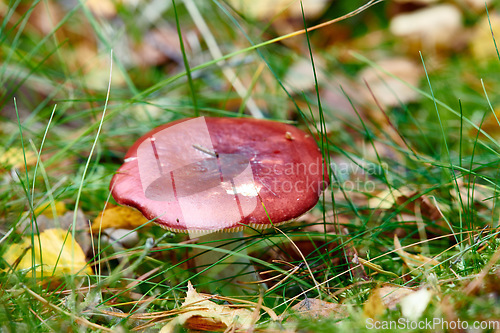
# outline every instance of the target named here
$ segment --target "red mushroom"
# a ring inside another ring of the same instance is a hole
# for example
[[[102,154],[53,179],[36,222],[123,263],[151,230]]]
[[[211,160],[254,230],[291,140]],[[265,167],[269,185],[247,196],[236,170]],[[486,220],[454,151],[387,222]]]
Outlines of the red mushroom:
[[[110,185],[113,196],[118,203],[135,207],[149,219],[174,232],[188,232],[192,236],[199,236],[216,232],[240,232],[246,227],[261,229],[279,225],[290,221],[306,212],[316,204],[321,193],[329,183],[327,169],[315,140],[308,134],[290,125],[274,121],[238,118],[215,118],[202,117],[175,121],[156,128],[139,139],[126,154],[125,161],[113,178]]]

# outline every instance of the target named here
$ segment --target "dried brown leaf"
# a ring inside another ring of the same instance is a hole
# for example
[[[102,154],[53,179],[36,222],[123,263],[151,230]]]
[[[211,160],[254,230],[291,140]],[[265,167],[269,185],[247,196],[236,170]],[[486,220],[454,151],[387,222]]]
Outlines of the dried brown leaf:
[[[268,20],[281,13],[282,13],[293,18],[302,18],[301,3],[294,0],[277,0],[273,1],[259,0],[229,0],[228,2],[237,10],[248,16],[256,18],[260,20]],[[313,18],[322,13],[329,1],[330,0],[309,0],[303,2],[304,12],[307,18]]]
[[[367,89],[363,90],[366,100],[373,101],[372,92],[375,97],[382,107],[393,106],[398,106],[402,103],[407,103],[417,101],[420,96],[418,92],[407,85],[417,86],[422,76],[422,72],[421,67],[411,60],[403,58],[389,58],[381,61],[377,64],[382,70],[371,67],[364,69],[359,76],[361,81],[365,81],[370,88],[371,92]],[[391,76],[385,73],[393,74],[395,77]]]
[[[403,298],[410,294],[415,292],[415,290],[402,286],[389,284],[385,284],[380,287],[376,289],[385,306],[390,309],[394,309],[400,302]]]
[[[462,14],[456,6],[449,4],[443,4],[423,8],[409,13],[405,13],[395,16],[390,23],[390,32],[404,40],[405,45],[410,45],[410,49],[423,49],[431,52],[437,49],[449,49],[455,47],[460,39],[459,37],[463,34]]]
[[[326,318],[343,319],[349,316],[348,308],[346,305],[328,302],[314,298],[307,298],[292,307],[292,309],[301,316],[305,317],[314,318]]]
[[[190,282],[188,282],[188,291],[185,299],[179,310],[183,312],[177,316],[161,329],[160,333],[166,333],[175,332],[175,327],[179,325],[184,326],[189,329],[201,331],[223,331],[229,328],[240,329],[249,329],[253,321],[252,311],[245,309],[226,306],[215,303],[207,299],[207,297],[198,293],[194,288]]]

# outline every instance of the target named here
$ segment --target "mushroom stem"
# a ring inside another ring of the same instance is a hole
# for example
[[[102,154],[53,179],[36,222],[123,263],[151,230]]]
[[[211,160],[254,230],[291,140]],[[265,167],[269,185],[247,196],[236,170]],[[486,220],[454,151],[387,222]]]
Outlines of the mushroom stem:
[[[213,232],[199,237],[198,244],[213,247],[213,250],[195,248],[194,252],[196,265],[198,271],[202,271],[207,268],[209,268],[201,274],[203,279],[209,282],[220,280],[224,280],[231,285],[230,290],[241,294],[242,289],[253,293],[259,289],[259,283],[256,283],[259,279],[253,265],[249,260],[243,240],[244,236],[241,230],[236,232]],[[232,255],[227,251],[238,253],[238,255]],[[220,249],[224,251],[216,250]]]

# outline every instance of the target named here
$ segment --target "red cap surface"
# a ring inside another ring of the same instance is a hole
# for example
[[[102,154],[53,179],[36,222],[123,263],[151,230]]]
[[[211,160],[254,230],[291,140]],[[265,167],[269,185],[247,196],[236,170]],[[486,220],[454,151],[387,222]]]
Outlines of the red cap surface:
[[[183,232],[210,232],[224,230],[234,231],[247,225],[253,228],[264,228],[280,224],[287,222],[305,213],[317,203],[320,194],[329,183],[327,169],[315,140],[309,135],[293,126],[273,121],[241,118],[216,118],[200,117],[172,122],[156,128],[139,139],[126,154],[125,161],[113,178],[110,186],[113,196],[118,203],[135,207],[149,219],[172,231]]]

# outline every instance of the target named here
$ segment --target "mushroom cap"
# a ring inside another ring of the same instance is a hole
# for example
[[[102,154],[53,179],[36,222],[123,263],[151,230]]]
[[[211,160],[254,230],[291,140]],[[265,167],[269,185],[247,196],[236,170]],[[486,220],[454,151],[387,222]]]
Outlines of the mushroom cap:
[[[125,161],[111,180],[110,188],[114,198],[119,204],[131,206],[139,210],[149,219],[170,230],[177,232],[204,233],[224,230],[235,231],[247,226],[260,229],[285,223],[305,213],[317,203],[319,196],[329,183],[328,168],[314,139],[308,134],[296,127],[275,121],[239,118],[218,118],[201,117],[175,121],[156,128],[143,136],[130,148],[125,157]]]

